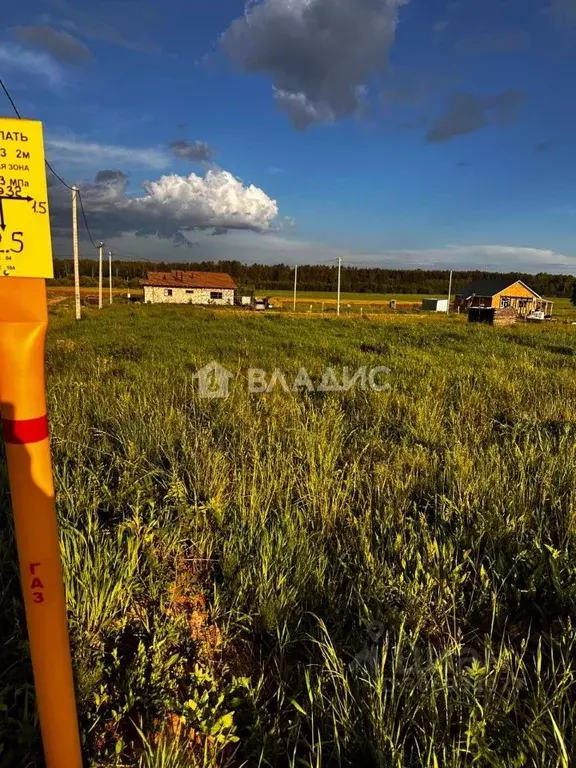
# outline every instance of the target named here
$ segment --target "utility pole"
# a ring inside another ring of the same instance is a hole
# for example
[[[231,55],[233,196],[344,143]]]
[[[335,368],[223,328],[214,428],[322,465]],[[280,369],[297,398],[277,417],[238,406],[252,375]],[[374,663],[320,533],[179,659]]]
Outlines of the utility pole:
[[[295,266],[294,283],[294,294],[293,307],[293,311],[296,312],[297,290],[298,265]]]
[[[103,305],[103,253],[104,243],[100,241],[99,248],[99,309],[102,309]]]
[[[453,271],[450,271],[449,287],[448,298],[448,303],[447,310],[446,314],[449,314],[450,308],[451,295],[452,287],[453,275]]]
[[[342,257],[338,257],[338,284],[337,307],[337,315],[340,316],[340,307],[341,285],[341,273]]]
[[[113,287],[112,264],[112,255],[113,255],[110,249],[108,254],[109,258],[109,303],[112,304],[113,302]]]
[[[77,215],[77,208],[78,188],[74,185],[72,188],[72,202],[73,246],[74,269],[75,291],[75,312],[76,320],[81,320],[81,306],[80,285],[79,262],[78,224]]]

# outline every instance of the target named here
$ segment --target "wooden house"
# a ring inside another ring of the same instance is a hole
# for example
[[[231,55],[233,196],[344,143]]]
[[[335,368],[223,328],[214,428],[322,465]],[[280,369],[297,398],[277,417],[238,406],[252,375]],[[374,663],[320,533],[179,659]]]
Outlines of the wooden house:
[[[478,280],[457,291],[454,306],[459,311],[466,311],[472,308],[488,308],[497,310],[510,308],[516,311],[517,315],[525,317],[534,312],[543,312],[547,316],[552,315],[553,303],[544,299],[521,280],[512,281],[508,278],[500,279]]]

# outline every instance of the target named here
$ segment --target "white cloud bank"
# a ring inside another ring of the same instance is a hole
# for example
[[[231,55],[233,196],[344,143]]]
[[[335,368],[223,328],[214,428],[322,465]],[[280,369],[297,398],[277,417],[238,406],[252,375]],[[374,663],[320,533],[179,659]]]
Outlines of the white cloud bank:
[[[171,160],[166,151],[158,148],[134,148],[116,145],[111,145],[82,140],[75,137],[69,137],[49,136],[46,140],[46,148],[49,159],[58,162],[88,167],[116,166],[120,165],[129,166],[134,169],[161,169],[167,167]]]
[[[491,244],[487,245],[449,245],[435,248],[407,249],[393,249],[369,252],[347,250],[321,243],[294,239],[277,233],[264,237],[256,237],[246,233],[232,233],[226,238],[201,238],[199,252],[209,258],[232,258],[247,262],[305,264],[321,263],[342,256],[344,265],[355,267],[378,267],[392,269],[478,269],[499,272],[512,271],[566,273],[576,272],[576,254],[568,255],[554,250],[517,246]],[[182,259],[190,257],[183,254]]]
[[[335,264],[338,256],[343,256],[343,264],[353,267],[378,267],[390,269],[451,269],[458,270],[477,269],[495,272],[557,273],[570,274],[576,273],[576,254],[570,255],[554,250],[505,245],[455,245],[426,249],[394,249],[368,253],[337,248],[323,243],[296,239],[275,231],[265,235],[249,232],[230,231],[225,237],[213,237],[201,232],[188,233],[188,239],[196,245],[193,250],[175,246],[171,241],[154,237],[141,238],[133,234],[127,234],[109,239],[110,246],[148,260],[190,261],[206,259],[211,260],[236,260],[249,263],[304,265],[331,262]],[[63,243],[59,243],[57,252],[61,255]],[[82,251],[89,256],[88,248]],[[68,242],[64,247],[70,249]]]
[[[46,140],[46,147],[49,158],[55,162],[91,169],[106,167],[127,167],[133,170],[143,170],[150,169],[159,170],[167,168],[175,161],[186,161],[201,164],[208,163],[216,152],[208,143],[199,140],[193,141],[182,139],[170,141],[166,146],[146,147],[131,147],[88,140],[70,133],[68,134],[50,134]]]
[[[528,247],[527,246],[491,245],[450,245],[439,248],[416,250],[401,250],[388,252],[381,257],[388,262],[400,263],[405,266],[419,268],[444,269],[448,268],[461,269],[477,268],[497,272],[515,271],[538,272],[571,272],[576,270],[576,254],[571,256],[554,250]],[[377,255],[366,256],[366,263],[379,259]]]

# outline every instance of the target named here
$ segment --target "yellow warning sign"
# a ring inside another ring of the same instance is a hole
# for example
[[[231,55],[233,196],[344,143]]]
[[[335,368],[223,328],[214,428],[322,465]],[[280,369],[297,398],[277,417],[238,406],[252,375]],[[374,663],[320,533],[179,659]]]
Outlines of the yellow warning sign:
[[[36,121],[0,118],[0,277],[25,277],[46,278],[53,277],[53,267],[42,122]]]

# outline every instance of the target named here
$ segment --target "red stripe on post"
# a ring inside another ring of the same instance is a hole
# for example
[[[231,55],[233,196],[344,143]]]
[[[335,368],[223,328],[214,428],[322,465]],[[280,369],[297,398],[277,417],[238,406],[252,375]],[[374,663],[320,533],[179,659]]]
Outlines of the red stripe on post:
[[[17,444],[21,445],[40,442],[48,438],[49,432],[47,414],[38,418],[26,420],[14,420],[2,419],[4,441],[8,444]]]

